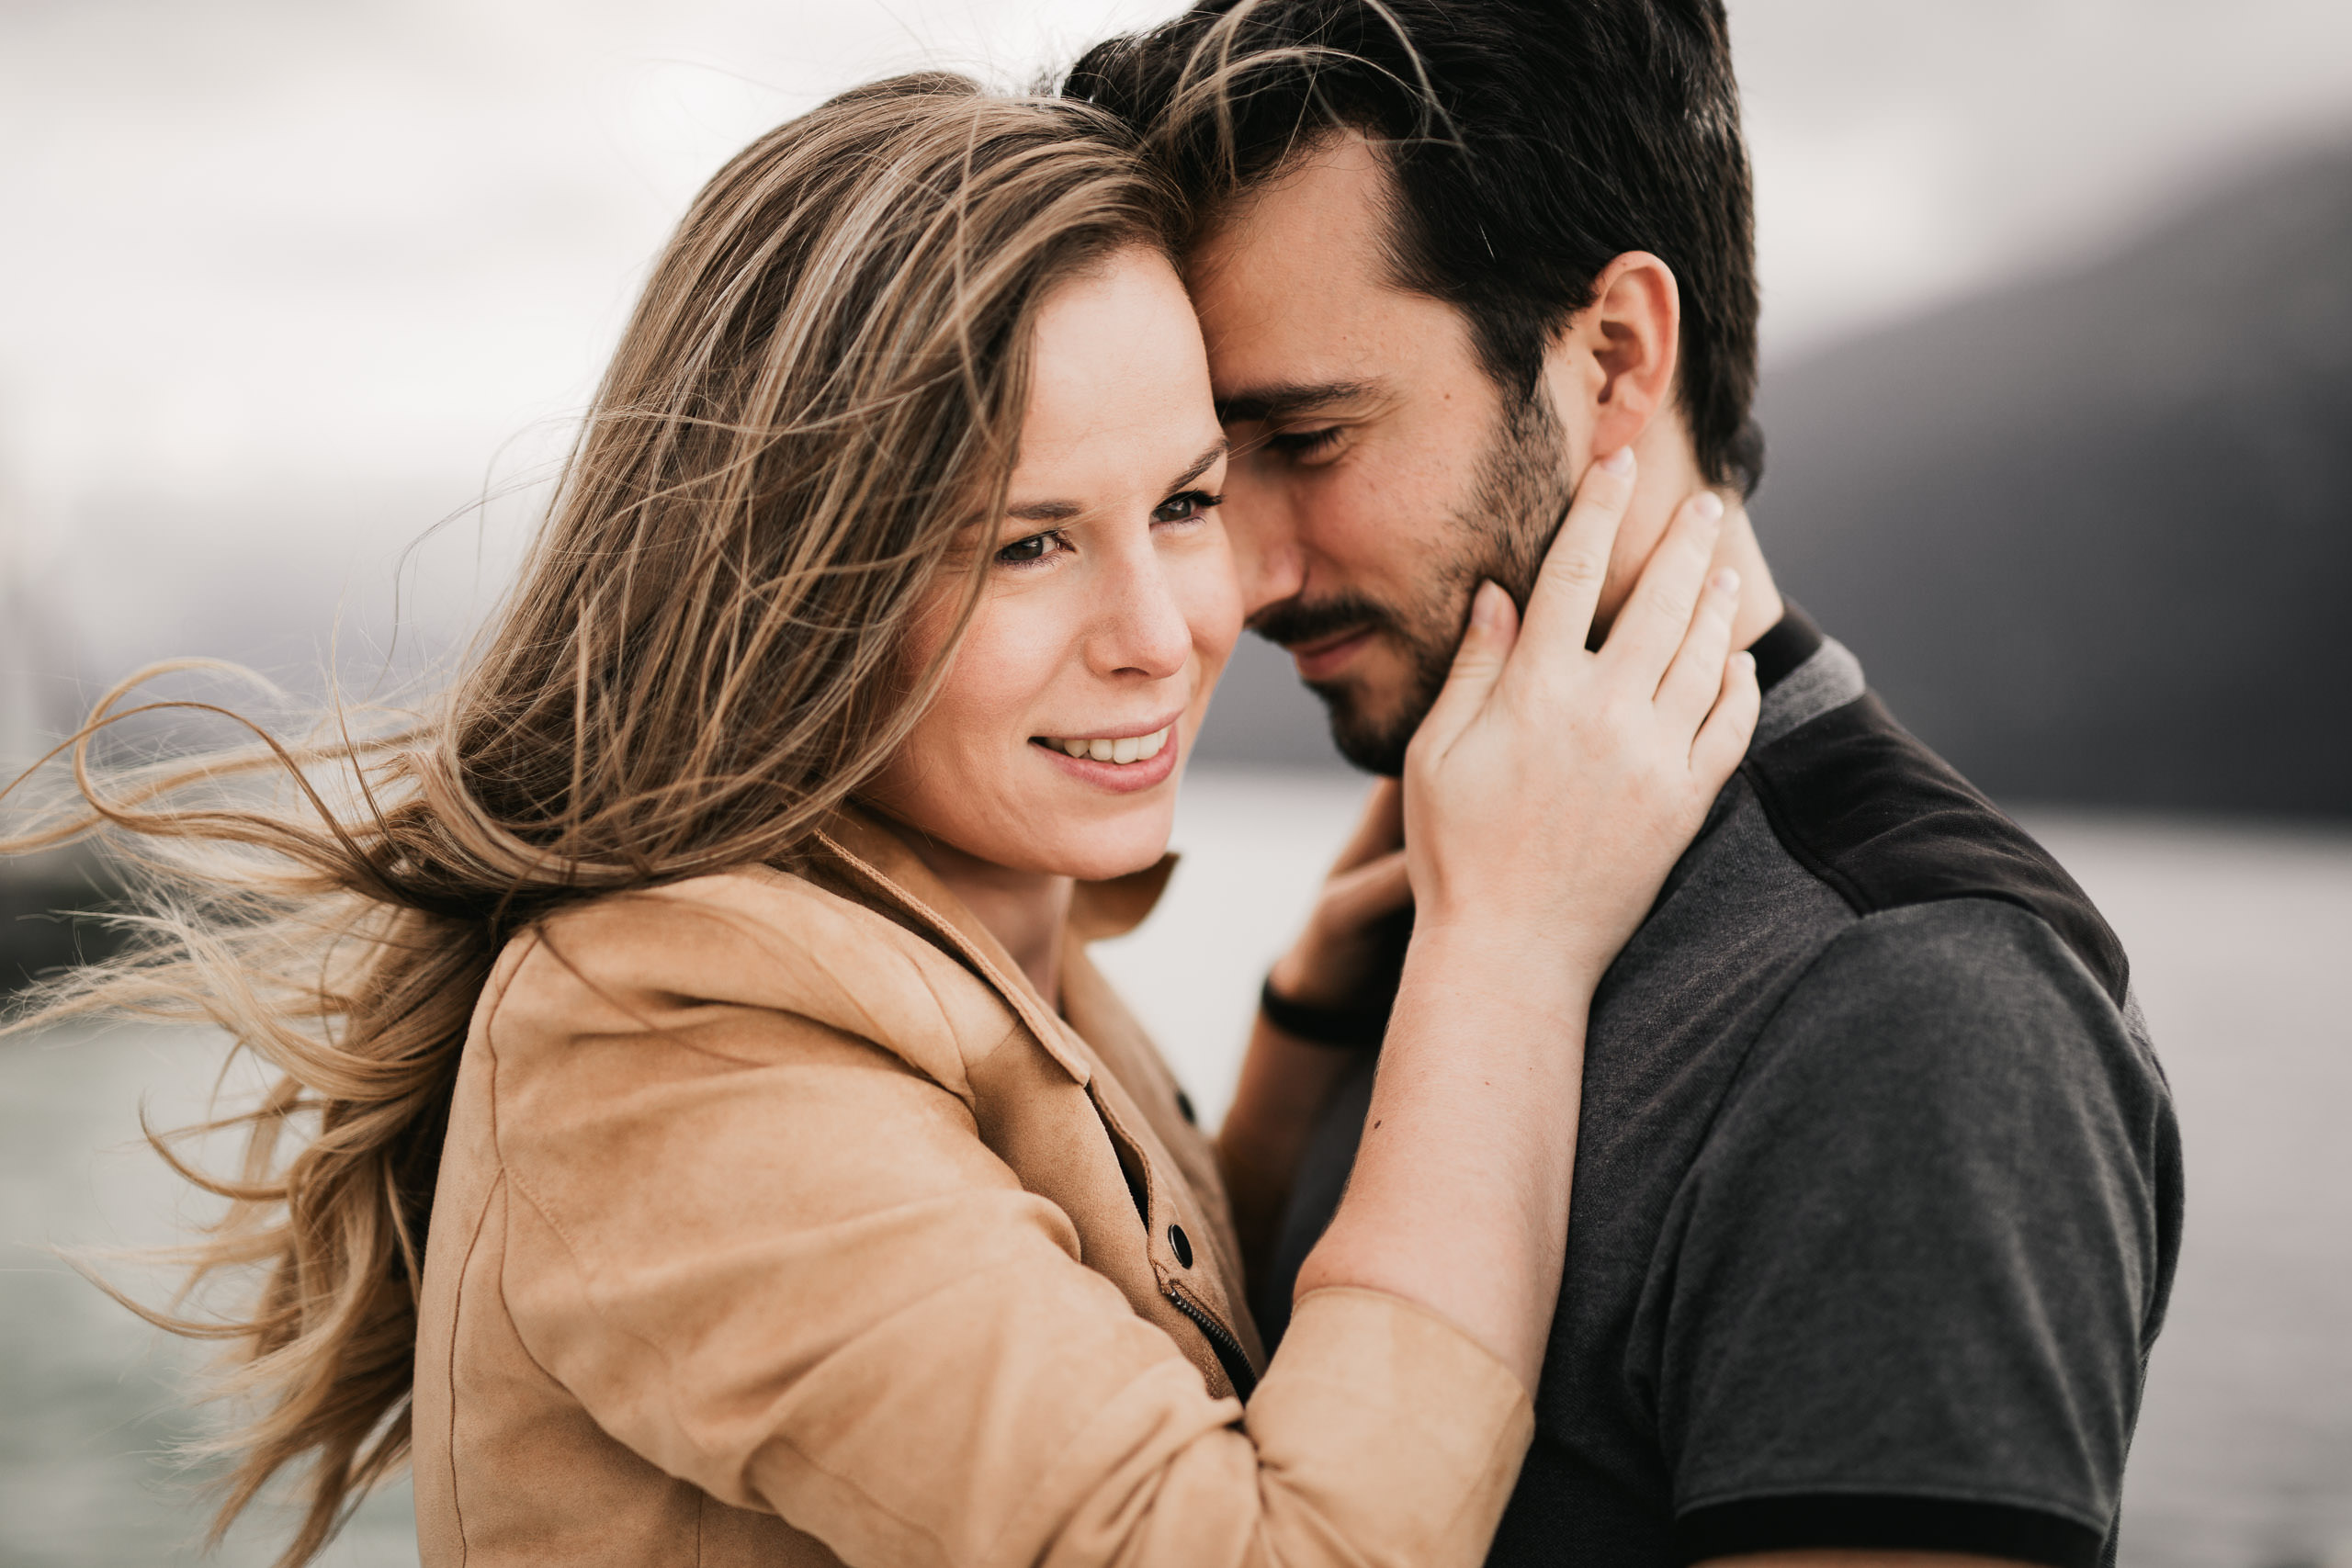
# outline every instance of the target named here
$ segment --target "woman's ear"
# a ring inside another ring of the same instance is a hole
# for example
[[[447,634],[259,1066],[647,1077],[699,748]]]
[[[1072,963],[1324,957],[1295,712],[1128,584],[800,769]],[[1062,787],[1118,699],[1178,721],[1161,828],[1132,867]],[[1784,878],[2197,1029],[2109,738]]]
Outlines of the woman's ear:
[[[1656,417],[1671,405],[1679,361],[1679,301],[1676,277],[1661,258],[1645,252],[1629,252],[1613,258],[1594,281],[1593,302],[1557,330],[1546,353],[1545,377],[1565,423],[1588,434],[1589,454],[1605,455],[1634,444]]]

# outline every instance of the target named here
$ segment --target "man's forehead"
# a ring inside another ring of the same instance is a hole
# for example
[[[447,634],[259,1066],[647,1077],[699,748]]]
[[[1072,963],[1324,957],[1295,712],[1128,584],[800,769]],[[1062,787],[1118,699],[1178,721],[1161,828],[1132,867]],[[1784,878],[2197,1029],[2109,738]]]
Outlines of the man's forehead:
[[[1353,132],[1319,141],[1282,172],[1248,194],[1193,246],[1185,272],[1200,316],[1220,410],[1229,418],[1266,417],[1323,406],[1373,392],[1397,345],[1385,342],[1405,293],[1389,278],[1387,174],[1376,152]]]
[[[1184,274],[1209,354],[1209,378],[1225,419],[1265,419],[1385,398],[1399,378],[1428,363],[1433,334],[1451,345],[1463,330],[1453,308],[1396,282],[1393,237],[1393,184],[1384,153],[1356,131],[1335,131],[1303,150],[1283,168],[1247,192],[1192,246]]]
[[[1371,140],[1352,130],[1329,132],[1304,142],[1232,203],[1228,216],[1236,221],[1274,224],[1378,223],[1396,187],[1387,158]]]
[[[1196,286],[1224,288],[1235,283],[1263,289],[1296,281],[1377,286],[1385,282],[1389,244],[1389,176],[1377,152],[1354,131],[1320,138],[1270,177],[1237,198],[1193,246],[1186,270]]]

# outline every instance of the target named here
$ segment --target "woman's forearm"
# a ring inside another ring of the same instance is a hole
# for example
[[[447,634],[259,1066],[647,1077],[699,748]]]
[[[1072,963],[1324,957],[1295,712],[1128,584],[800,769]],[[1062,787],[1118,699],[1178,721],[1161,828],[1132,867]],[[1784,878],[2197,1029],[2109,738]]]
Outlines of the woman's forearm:
[[[1325,1235],[1301,1270],[1298,1292],[1344,1284],[1387,1292],[1439,1314],[1489,1350],[1533,1389],[1557,1295],[1566,1240],[1582,1079],[1584,1034],[1593,984],[1524,940],[1508,944],[1466,931],[1427,931],[1418,937],[1408,961],[1348,1191]]]
[[[1216,1149],[1249,1276],[1256,1278],[1270,1256],[1298,1165],[1322,1108],[1355,1058],[1348,1050],[1303,1042],[1272,1025],[1261,1014],[1255,1021],[1235,1095],[1218,1132]]]

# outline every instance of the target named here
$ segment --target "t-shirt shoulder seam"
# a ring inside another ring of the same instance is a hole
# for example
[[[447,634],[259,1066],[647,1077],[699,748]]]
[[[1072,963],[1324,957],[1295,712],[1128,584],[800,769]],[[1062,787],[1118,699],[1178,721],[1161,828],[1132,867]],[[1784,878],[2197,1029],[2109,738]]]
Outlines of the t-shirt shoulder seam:
[[[1859,915],[1853,924],[1837,932],[1825,946],[1825,952],[1849,938],[1858,942],[1873,939],[1912,919],[1925,918],[1922,912],[1973,915],[1976,922],[1988,931],[1997,922],[2021,919],[2039,929],[2064,956],[2060,967],[2071,968],[2073,979],[2086,985],[2120,1016],[2120,1007],[2072,942],[2042,912],[1995,891],[1971,891],[1873,910]],[[2052,964],[2017,942],[2009,943],[2033,972],[2045,977],[2052,976]],[[1811,965],[1798,983],[1812,976]]]
[[[2119,939],[2085,890],[2045,848],[1941,759],[1902,728],[1868,690],[1751,752],[1739,770],[1748,779],[1767,823],[1784,852],[1860,915],[1973,897],[2011,903],[2043,919],[2119,1005],[2129,988],[2129,961]]]
[[[1824,968],[1852,945],[1876,938],[1910,913],[1934,905],[1911,905],[1859,915],[1828,935],[1777,995],[1738,1050],[1737,1058],[1708,1111],[1706,1122],[1694,1147],[1702,1151],[1712,1146],[1719,1122],[1748,1087],[1758,1052],[1774,1034],[1791,1008]],[[2079,966],[2081,961],[2061,936],[2033,911],[2000,899],[1973,896],[1934,901],[1935,905],[1989,904],[2007,916],[2022,917],[2044,926],[2062,951]],[[2105,998],[2097,979],[2082,967],[2076,978],[2088,985],[2093,993]],[[2046,974],[2048,965],[2036,962],[2034,970]]]

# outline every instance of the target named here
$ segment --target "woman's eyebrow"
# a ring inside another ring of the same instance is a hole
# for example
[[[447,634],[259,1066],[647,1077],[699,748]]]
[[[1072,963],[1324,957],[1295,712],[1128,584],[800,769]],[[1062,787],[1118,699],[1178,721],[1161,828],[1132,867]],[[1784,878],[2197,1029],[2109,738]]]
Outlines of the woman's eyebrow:
[[[1197,479],[1229,451],[1229,441],[1222,434],[1166,488],[1171,491],[1177,490]]]
[[[1025,502],[1008,508],[1007,516],[1018,521],[1051,524],[1068,522],[1083,515],[1088,509],[1076,502],[1055,500]],[[1195,480],[1228,451],[1229,443],[1221,435],[1165,488],[1171,491]]]
[[[1082,514],[1085,509],[1076,502],[1065,501],[1047,501],[1025,503],[1009,508],[1008,515],[1015,520],[1046,523],[1067,522]]]

